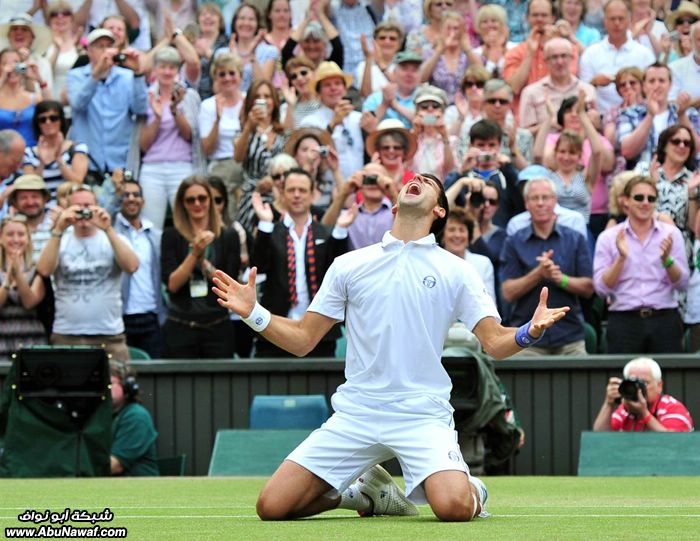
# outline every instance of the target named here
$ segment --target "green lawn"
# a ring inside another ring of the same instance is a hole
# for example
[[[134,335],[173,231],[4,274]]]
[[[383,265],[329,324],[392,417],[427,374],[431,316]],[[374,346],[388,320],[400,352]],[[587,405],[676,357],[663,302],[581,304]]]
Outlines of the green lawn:
[[[0,527],[20,526],[17,516],[28,509],[62,511],[66,508],[99,511],[108,506],[114,514],[114,520],[101,526],[128,527],[128,539],[197,540],[201,539],[264,540],[429,541],[471,539],[475,540],[578,539],[587,541],[597,539],[661,540],[700,539],[700,478],[583,478],[561,477],[504,477],[485,479],[490,491],[488,507],[492,517],[465,524],[438,523],[428,507],[421,507],[421,516],[403,518],[381,517],[361,519],[352,512],[337,510],[313,518],[293,522],[263,523],[255,515],[254,502],[264,480],[259,478],[197,478],[125,479],[0,480]]]

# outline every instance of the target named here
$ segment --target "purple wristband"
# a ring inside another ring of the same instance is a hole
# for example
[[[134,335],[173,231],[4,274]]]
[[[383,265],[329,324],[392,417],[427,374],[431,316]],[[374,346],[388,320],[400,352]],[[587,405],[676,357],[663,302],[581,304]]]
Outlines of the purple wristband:
[[[534,338],[529,334],[529,330],[531,325],[531,321],[528,322],[517,329],[515,336],[515,341],[517,345],[523,348],[526,348],[534,345],[540,341],[544,335],[544,331],[539,338]]]

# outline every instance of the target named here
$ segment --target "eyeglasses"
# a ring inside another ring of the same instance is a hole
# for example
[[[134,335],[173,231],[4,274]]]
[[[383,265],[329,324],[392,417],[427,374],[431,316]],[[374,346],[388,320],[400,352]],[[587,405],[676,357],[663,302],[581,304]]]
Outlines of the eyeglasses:
[[[73,15],[72,11],[70,10],[64,10],[60,11],[53,11],[49,13],[49,18],[52,18],[60,16],[69,17]]]
[[[675,146],[683,146],[689,148],[693,142],[689,139],[672,138],[669,142]]]
[[[427,102],[422,102],[417,105],[418,108],[422,110],[436,110],[441,109],[441,107],[438,102],[429,101],[425,101]]]
[[[487,103],[492,105],[496,105],[496,104],[505,106],[510,104],[510,100],[501,98],[489,98],[485,100]]]
[[[222,78],[226,77],[227,75],[231,77],[236,77],[238,76],[238,72],[234,70],[224,71],[223,70],[217,72],[217,77]]]
[[[453,2],[446,2],[442,1],[444,2],[435,2],[431,5],[442,8],[445,7],[451,7],[453,6]]]
[[[134,192],[124,192],[122,196],[122,199],[130,199],[128,198],[138,199],[142,197],[142,193],[141,191],[138,191]]]
[[[632,199],[637,202],[642,202],[646,201],[653,204],[657,201],[657,196],[653,195],[636,194],[632,196]]]
[[[199,195],[197,196],[189,196],[184,198],[184,201],[186,205],[192,205],[196,202],[203,205],[209,201],[209,197],[206,195]]]
[[[214,196],[214,198],[213,199],[215,204],[219,205],[224,203],[224,198],[221,196]]]
[[[485,82],[481,81],[466,81],[464,84],[464,88],[476,88],[483,89],[485,85]]]
[[[487,203],[491,205],[491,206],[495,206],[499,204],[499,199],[497,198],[484,198],[484,202],[485,204]]]
[[[48,122],[52,123],[57,122],[61,120],[61,117],[58,115],[47,115],[45,116],[41,116],[37,119],[39,124],[44,124]]]
[[[634,87],[639,86],[639,81],[635,79],[631,79],[633,80],[624,81],[620,82],[618,86],[619,88]]]
[[[379,147],[380,152],[381,151],[388,151],[386,152],[393,151],[397,152],[400,151],[404,151],[404,147],[399,145],[394,146],[390,145],[384,145]]]
[[[307,76],[310,72],[311,71],[307,70],[302,69],[297,72],[298,73],[293,73],[289,75],[289,80],[293,82],[294,81],[298,78]]]
[[[676,19],[676,25],[690,24],[694,24],[698,20],[696,18],[688,17],[681,17]]]
[[[278,174],[273,174],[271,175],[271,179],[274,181],[278,181],[283,179],[284,175],[284,173],[276,173]]]
[[[553,60],[555,61],[560,59],[565,60],[572,58],[572,55],[569,53],[563,53],[561,54],[554,54],[549,56],[544,60]]]

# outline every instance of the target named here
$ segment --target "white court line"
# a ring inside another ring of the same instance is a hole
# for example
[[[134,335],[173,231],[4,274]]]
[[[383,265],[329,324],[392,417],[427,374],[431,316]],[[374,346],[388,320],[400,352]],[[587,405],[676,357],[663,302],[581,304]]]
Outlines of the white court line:
[[[520,509],[608,509],[612,507],[619,509],[696,509],[700,509],[700,503],[696,504],[679,504],[657,505],[641,504],[637,505],[629,504],[622,505],[616,504],[612,506],[608,504],[604,505],[579,505],[575,504],[563,505],[508,505],[504,507]],[[105,504],[105,505],[91,503],[86,505],[76,504],[70,504],[71,509],[103,509],[108,506],[110,510],[121,509],[189,509],[193,510],[198,509],[249,509],[254,507],[254,504],[246,505],[241,505],[225,504],[213,506],[196,506],[192,505],[170,506],[121,506]],[[34,503],[28,506],[22,506],[0,507],[0,510],[25,510],[29,509],[42,510],[56,508],[53,510],[63,509],[67,506],[64,502],[45,505],[38,505]],[[421,507],[429,507],[426,505]]]
[[[700,514],[492,514],[491,517],[495,519],[502,518],[557,518],[561,519],[578,518],[644,518],[648,519],[671,518],[696,518],[700,519]],[[258,519],[257,515],[252,514],[250,515],[127,515],[115,516],[113,521],[116,522],[123,519],[236,519]],[[350,514],[333,514],[325,513],[317,516],[322,517],[347,518],[358,518]],[[17,517],[4,517],[0,516],[0,520],[17,520]],[[424,517],[431,517],[425,513]]]

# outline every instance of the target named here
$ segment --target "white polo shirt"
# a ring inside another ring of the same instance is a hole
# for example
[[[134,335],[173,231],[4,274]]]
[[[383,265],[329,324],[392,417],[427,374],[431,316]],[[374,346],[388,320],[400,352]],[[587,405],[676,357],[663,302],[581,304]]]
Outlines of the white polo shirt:
[[[387,232],[381,242],[338,257],[330,267],[318,292],[308,310],[340,321],[345,320],[348,338],[345,374],[347,381],[338,388],[339,393],[357,402],[369,405],[429,395],[448,402],[452,385],[450,378],[440,362],[444,342],[451,324],[460,319],[471,331],[484,317],[493,317],[500,322],[500,316],[479,275],[469,263],[439,247],[432,234],[416,241],[404,243]]]
[[[681,91],[688,92],[692,98],[700,98],[700,55],[696,58],[694,54],[690,54],[668,64],[672,74],[672,85],[668,99],[675,100]]]

